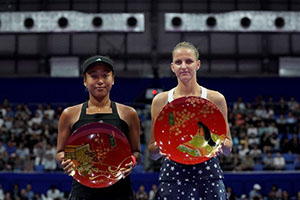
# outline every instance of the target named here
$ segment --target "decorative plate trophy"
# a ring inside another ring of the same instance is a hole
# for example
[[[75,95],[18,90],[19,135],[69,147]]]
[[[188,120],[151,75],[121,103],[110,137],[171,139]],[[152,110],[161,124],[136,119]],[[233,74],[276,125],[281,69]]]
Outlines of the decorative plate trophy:
[[[94,188],[100,188],[107,187],[115,183],[123,177],[123,173],[128,171],[128,164],[132,163],[131,154],[131,147],[125,135],[117,128],[109,124],[102,122],[96,122],[84,125],[73,132],[66,145],[65,152],[65,159],[71,159],[75,165],[73,177],[77,181],[86,186]]]
[[[163,108],[159,114],[155,122],[155,138],[161,152],[173,161],[184,164],[196,164],[204,162],[214,156],[216,151],[222,144],[226,136],[226,122],[221,112],[216,105],[209,101],[200,97],[192,96],[187,97],[182,97],[174,100]]]

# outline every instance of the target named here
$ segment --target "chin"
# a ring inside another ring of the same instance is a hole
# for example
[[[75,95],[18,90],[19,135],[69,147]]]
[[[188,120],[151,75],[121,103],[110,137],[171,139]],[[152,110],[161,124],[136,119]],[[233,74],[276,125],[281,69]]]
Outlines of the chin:
[[[183,76],[179,77],[179,80],[183,82],[188,81],[192,79],[192,77],[188,76]]]

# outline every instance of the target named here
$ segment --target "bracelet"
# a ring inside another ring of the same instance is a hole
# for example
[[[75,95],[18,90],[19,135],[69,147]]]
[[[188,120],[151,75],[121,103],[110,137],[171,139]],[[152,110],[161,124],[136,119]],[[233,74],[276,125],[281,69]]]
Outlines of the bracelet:
[[[135,156],[131,155],[131,158],[133,163],[133,167],[135,167],[136,163],[136,159]]]

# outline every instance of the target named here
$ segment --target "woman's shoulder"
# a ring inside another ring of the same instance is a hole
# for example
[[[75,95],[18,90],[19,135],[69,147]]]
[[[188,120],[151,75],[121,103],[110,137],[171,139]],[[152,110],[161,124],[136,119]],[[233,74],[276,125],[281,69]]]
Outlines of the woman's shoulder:
[[[168,92],[170,91],[167,91],[159,93],[155,96],[154,97],[152,103],[153,104],[166,104],[168,100]]]
[[[207,89],[207,99],[211,101],[216,104],[218,104],[224,101],[225,99],[224,95],[218,91],[213,90],[209,89]]]
[[[64,109],[62,113],[64,115],[73,115],[81,111],[81,110],[83,103],[79,104],[71,106],[70,106]]]
[[[135,109],[131,106],[116,102],[115,101],[116,106],[118,110],[118,111],[127,112],[135,112]]]
[[[119,103],[116,103],[117,110],[119,117],[123,120],[130,126],[130,124],[136,124],[134,123],[138,122],[138,115],[136,111],[133,107],[123,104]]]
[[[131,119],[136,116],[137,116],[137,113],[134,107],[130,106],[120,103],[114,102],[116,103],[117,111],[119,115],[122,119]]]

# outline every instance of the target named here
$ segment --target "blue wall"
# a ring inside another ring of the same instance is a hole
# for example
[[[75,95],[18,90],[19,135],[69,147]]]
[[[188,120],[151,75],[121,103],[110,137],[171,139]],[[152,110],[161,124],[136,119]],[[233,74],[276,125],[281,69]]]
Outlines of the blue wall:
[[[277,184],[280,189],[287,190],[293,197],[300,189],[300,172],[294,172],[290,173],[284,172],[262,173],[247,172],[243,173],[224,173],[225,178],[224,181],[226,186],[231,186],[234,190],[235,194],[239,196],[242,194],[248,194],[252,188],[255,183],[259,183],[262,187],[262,193],[266,195],[269,193],[273,184]],[[49,189],[52,184],[56,185],[61,191],[70,191],[72,178],[62,173],[0,173],[0,183],[5,191],[12,190],[14,183],[19,183],[20,188],[24,188],[27,183],[31,183],[34,192],[45,193]],[[132,173],[131,176],[134,191],[137,191],[140,184],[144,184],[146,190],[149,191],[151,188],[152,183],[158,184],[158,173]]]
[[[18,103],[65,103],[71,104],[83,102],[87,98],[87,94],[83,85],[83,78],[0,78],[0,101],[7,97],[11,102]],[[207,88],[219,91],[224,94],[228,102],[232,102],[236,100],[238,96],[242,96],[245,101],[254,101],[254,97],[258,95],[262,95],[265,97],[274,96],[276,101],[281,94],[288,98],[291,96],[295,96],[298,101],[300,100],[300,93],[296,91],[300,84],[300,78],[199,78],[199,83]],[[147,78],[116,78],[111,95],[112,99],[121,103],[132,104],[144,98],[146,89],[155,87],[167,90],[176,86],[176,78],[170,78],[155,79]]]

